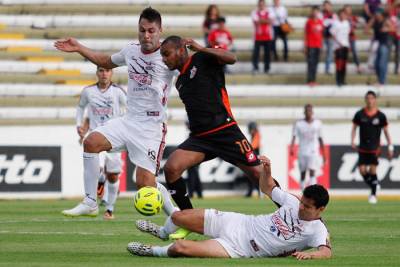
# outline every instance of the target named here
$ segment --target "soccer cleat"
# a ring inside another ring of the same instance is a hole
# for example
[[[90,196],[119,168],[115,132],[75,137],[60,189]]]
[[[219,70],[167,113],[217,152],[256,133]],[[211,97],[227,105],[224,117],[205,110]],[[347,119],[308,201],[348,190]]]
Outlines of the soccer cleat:
[[[188,230],[183,228],[179,228],[175,233],[169,235],[169,238],[173,240],[183,239],[187,237],[187,236],[192,232]]]
[[[106,210],[103,216],[103,219],[106,220],[113,220],[115,218],[112,211],[110,210]]]
[[[371,204],[377,204],[377,199],[375,195],[370,195],[368,199],[368,202]]]
[[[81,216],[85,216],[96,217],[98,214],[98,209],[97,204],[95,207],[91,207],[88,205],[82,202],[72,209],[68,210],[63,210],[62,213],[65,216],[74,217]]]
[[[136,226],[140,231],[149,233],[154,236],[163,240],[168,240],[168,237],[162,237],[160,233],[161,233],[161,227],[158,225],[149,221],[145,220],[137,220],[136,222]]]
[[[127,249],[131,254],[139,256],[153,256],[152,246],[147,245],[137,242],[131,242],[129,243],[128,244]]]
[[[105,190],[104,184],[106,183],[102,182],[98,182],[97,191],[97,196],[100,200],[103,197],[104,193],[104,188]]]

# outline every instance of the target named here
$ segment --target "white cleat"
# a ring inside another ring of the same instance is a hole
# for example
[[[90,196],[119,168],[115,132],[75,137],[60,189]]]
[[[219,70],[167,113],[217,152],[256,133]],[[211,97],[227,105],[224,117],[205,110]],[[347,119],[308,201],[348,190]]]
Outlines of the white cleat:
[[[82,202],[72,209],[68,210],[63,210],[62,213],[65,216],[73,217],[84,216],[96,217],[98,214],[98,206],[92,207]]]
[[[141,243],[137,242],[130,242],[127,247],[127,249],[131,254],[139,256],[153,256],[153,254],[152,247],[148,245],[145,245]]]
[[[137,220],[136,222],[136,226],[140,231],[149,233],[154,236],[163,240],[168,240],[168,236],[164,237],[161,236],[161,227],[158,225],[149,221],[145,220]]]
[[[371,204],[377,204],[377,199],[375,195],[370,195],[368,199],[368,202]]]

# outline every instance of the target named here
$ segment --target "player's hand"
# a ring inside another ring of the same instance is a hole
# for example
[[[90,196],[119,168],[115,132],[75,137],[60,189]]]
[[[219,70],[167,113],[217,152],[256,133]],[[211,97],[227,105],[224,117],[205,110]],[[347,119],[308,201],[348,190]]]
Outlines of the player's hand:
[[[80,44],[76,39],[72,38],[65,38],[67,39],[63,39],[57,40],[54,44],[54,45],[58,50],[66,52],[78,52],[80,48],[81,45]]]
[[[188,38],[184,39],[183,39],[186,46],[191,50],[195,52],[196,52],[200,51],[204,49],[204,47],[199,44],[192,39]]]
[[[357,150],[357,145],[356,147],[355,142],[354,144],[352,141],[351,146],[354,150]]]
[[[258,157],[263,166],[265,172],[267,177],[270,177],[271,175],[271,163],[270,159],[265,156],[260,156]]]
[[[292,256],[299,260],[303,260],[312,259],[311,255],[309,253],[305,252],[294,252],[293,254],[292,252]]]
[[[81,139],[82,138],[85,136],[86,132],[87,131],[83,128],[85,127],[77,126],[77,132]]]

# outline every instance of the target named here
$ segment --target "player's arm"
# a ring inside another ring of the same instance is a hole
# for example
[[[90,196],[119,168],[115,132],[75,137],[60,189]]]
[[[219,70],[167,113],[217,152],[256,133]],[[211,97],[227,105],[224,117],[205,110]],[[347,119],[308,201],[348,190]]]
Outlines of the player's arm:
[[[80,54],[84,57],[98,66],[100,66],[105,68],[110,69],[117,67],[111,60],[111,56],[103,53],[94,51],[84,46],[75,39],[73,38],[67,38],[65,39],[57,40],[54,44],[54,45],[58,50],[66,52],[76,52]]]
[[[81,94],[79,102],[76,108],[76,118],[75,116],[76,122],[77,132],[82,140],[87,131],[84,127],[84,117],[85,109],[88,104],[89,103],[86,89],[84,89]]]
[[[319,140],[320,148],[322,155],[324,163],[326,162],[326,155],[324,146],[324,142],[321,136],[317,139]]]
[[[326,246],[320,246],[319,245],[318,250],[309,252],[295,252],[291,255],[294,257],[299,260],[318,259],[328,259],[332,257],[332,252],[330,248]]]
[[[355,149],[357,148],[355,144],[356,130],[358,126],[357,124],[353,123],[351,133],[351,146],[354,150]]]
[[[260,179],[259,183],[260,189],[263,193],[267,195],[272,199],[272,191],[277,185],[274,180],[274,179],[271,174],[271,164],[270,160],[266,157],[264,156],[260,156],[259,158],[263,166],[264,170],[264,174]]]
[[[292,138],[290,146],[290,155],[293,156],[294,154],[294,148],[297,132],[297,121],[293,126],[292,134]]]
[[[392,143],[391,137],[388,129],[388,128],[387,124],[383,129],[385,137],[387,141],[388,149],[388,158],[390,161],[393,157],[394,151],[394,147]]]
[[[184,39],[185,43],[188,47],[190,49],[196,52],[202,52],[215,56],[218,60],[220,64],[233,64],[235,63],[237,59],[235,55],[235,54],[223,49],[210,48],[206,48],[202,46],[196,42],[192,39]]]

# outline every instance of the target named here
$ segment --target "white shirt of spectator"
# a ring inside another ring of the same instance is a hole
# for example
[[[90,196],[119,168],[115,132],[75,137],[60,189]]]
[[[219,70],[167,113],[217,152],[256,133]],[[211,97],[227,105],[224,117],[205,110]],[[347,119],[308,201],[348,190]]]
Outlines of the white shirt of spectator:
[[[88,119],[89,117],[89,130],[92,130],[96,128],[105,124],[109,120],[113,118],[118,117],[122,115],[126,104],[126,94],[124,90],[118,85],[112,83],[105,91],[101,91],[97,84],[85,87],[82,92],[78,105],[77,109],[76,122],[77,126],[81,126],[85,108],[86,108]]]
[[[147,54],[141,53],[140,44],[130,43],[119,52],[111,56],[112,62],[118,66],[127,65],[128,69],[127,111],[127,117],[136,121],[146,121],[150,120],[162,123],[166,121],[167,117],[167,101],[173,82],[173,78],[176,74],[175,70],[171,72],[163,62],[159,49],[153,53]]]
[[[253,226],[248,229],[252,229],[254,240],[250,242],[253,249],[253,257],[278,256],[286,256],[296,251],[302,251],[311,248],[317,248],[321,246],[325,246],[330,247],[329,234],[325,225],[321,219],[310,221],[304,221],[299,218],[299,208],[300,202],[298,198],[293,195],[286,192],[275,186],[272,192],[272,200],[282,205],[275,213],[267,215],[261,215],[252,217],[251,222]]]
[[[299,155],[305,155],[309,156],[313,155],[318,154],[319,148],[319,143],[318,138],[322,137],[322,123],[320,120],[314,119],[309,123],[304,119],[298,121],[294,124],[293,131],[293,136],[298,137],[299,149]]]
[[[332,25],[330,29],[330,32],[334,38],[334,50],[338,49],[342,47],[349,47],[350,43],[349,42],[349,36],[351,28],[349,21],[347,20],[339,21],[341,20],[335,20]]]
[[[279,26],[287,21],[288,15],[287,9],[283,6],[281,5],[277,7],[275,6],[273,6],[269,7],[270,18],[271,18],[273,27],[274,26]]]

